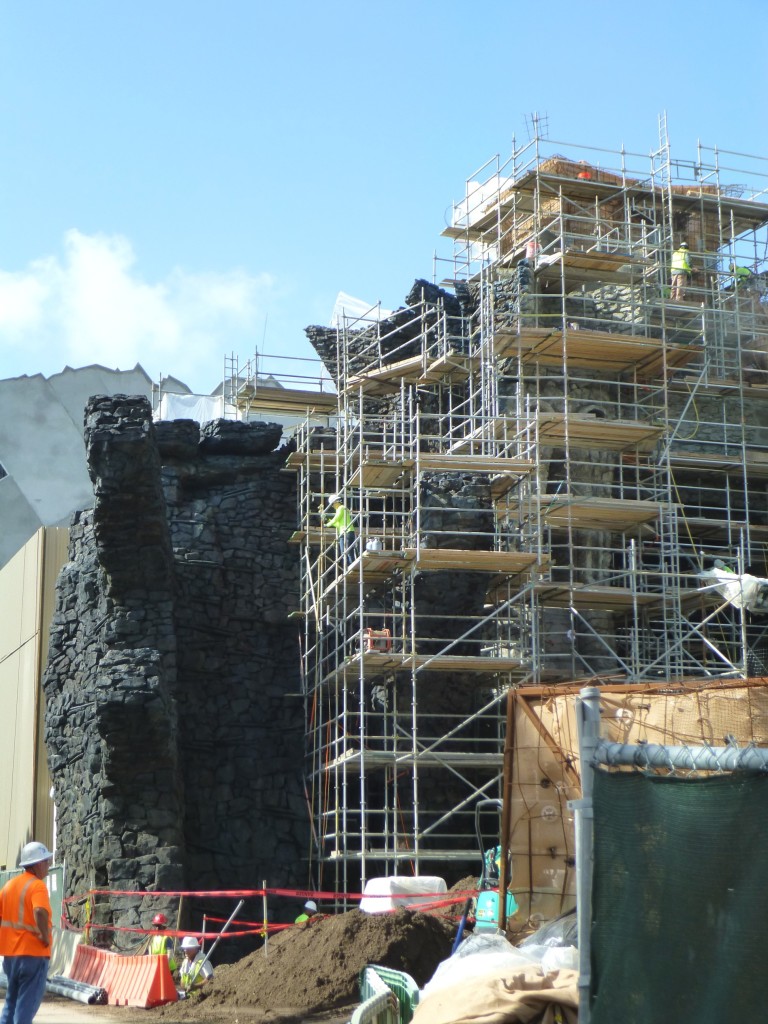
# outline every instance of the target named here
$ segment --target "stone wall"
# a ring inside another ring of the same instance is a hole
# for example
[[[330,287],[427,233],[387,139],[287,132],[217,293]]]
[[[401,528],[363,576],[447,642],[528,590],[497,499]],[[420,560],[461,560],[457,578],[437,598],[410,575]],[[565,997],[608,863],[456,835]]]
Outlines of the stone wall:
[[[190,420],[152,425],[150,404],[142,396],[96,396],[86,407],[86,446],[96,505],[72,518],[70,559],[60,575],[45,684],[47,740],[55,788],[59,857],[66,862],[68,891],[258,888],[264,878],[274,885],[307,885],[301,863],[307,852],[309,825],[302,785],[302,715],[296,630],[286,619],[298,598],[297,559],[287,542],[295,523],[295,480],[282,471],[286,450],[273,451],[282,433],[279,425],[217,422],[201,429]],[[158,905],[115,897],[98,901],[95,922],[146,927]]]

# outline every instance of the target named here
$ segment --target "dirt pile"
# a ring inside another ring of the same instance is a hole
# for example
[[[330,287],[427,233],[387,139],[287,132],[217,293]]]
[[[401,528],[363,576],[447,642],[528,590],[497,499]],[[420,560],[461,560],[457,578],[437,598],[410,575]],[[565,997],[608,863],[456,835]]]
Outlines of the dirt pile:
[[[246,1007],[276,1014],[282,1010],[314,1012],[351,1004],[359,1001],[358,974],[367,963],[375,963],[408,972],[421,987],[431,977],[438,963],[450,955],[455,926],[444,918],[406,910],[384,915],[370,915],[354,911],[322,919],[305,927],[288,929],[269,941],[267,958],[261,948],[234,964],[217,967],[209,991],[192,1000],[162,1009],[162,1015],[179,1019],[203,1019],[223,1010]]]

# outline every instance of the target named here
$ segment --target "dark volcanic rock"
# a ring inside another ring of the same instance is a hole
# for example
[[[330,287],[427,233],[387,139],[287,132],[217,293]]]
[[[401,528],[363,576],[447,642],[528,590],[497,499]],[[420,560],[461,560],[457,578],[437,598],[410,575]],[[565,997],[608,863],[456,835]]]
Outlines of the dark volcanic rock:
[[[155,424],[155,431],[158,447],[161,457],[168,458],[193,459],[196,455],[200,439],[200,426],[196,421],[183,419],[171,421],[161,421]]]
[[[275,449],[279,443],[282,433],[282,425],[274,423],[256,422],[252,423],[219,419],[204,424],[201,430],[200,450],[209,455],[257,455],[269,453]]]
[[[71,523],[69,560],[60,574],[45,680],[47,745],[56,794],[58,854],[67,861],[67,890],[72,895],[95,887],[113,892],[95,901],[94,925],[147,926],[158,908],[176,914],[176,901],[143,901],[118,891],[249,888],[266,876],[279,885],[305,884],[301,863],[308,826],[301,776],[302,716],[284,694],[300,690],[295,627],[286,620],[298,587],[296,552],[288,543],[295,517],[295,478],[283,472],[284,454],[273,451],[283,428],[274,424],[213,423],[206,428],[208,455],[198,449],[199,426],[192,421],[153,425],[150,405],[142,395],[91,398],[85,416],[88,465],[94,485],[95,509],[75,514]],[[187,900],[187,911],[194,920],[212,909]],[[116,936],[109,930],[96,936],[109,942]]]

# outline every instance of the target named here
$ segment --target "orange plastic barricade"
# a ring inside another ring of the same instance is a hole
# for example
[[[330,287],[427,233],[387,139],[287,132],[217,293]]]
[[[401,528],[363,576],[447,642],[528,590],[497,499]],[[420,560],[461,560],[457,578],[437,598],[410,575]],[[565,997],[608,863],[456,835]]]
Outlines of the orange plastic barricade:
[[[103,981],[106,970],[106,951],[91,946],[80,944],[76,950],[69,976],[73,980],[97,987],[105,988]]]
[[[77,949],[70,974],[71,979],[103,988],[106,992],[108,1004],[147,1008],[176,1001],[178,997],[168,964],[167,955],[139,956],[125,956],[93,947],[80,945]]]

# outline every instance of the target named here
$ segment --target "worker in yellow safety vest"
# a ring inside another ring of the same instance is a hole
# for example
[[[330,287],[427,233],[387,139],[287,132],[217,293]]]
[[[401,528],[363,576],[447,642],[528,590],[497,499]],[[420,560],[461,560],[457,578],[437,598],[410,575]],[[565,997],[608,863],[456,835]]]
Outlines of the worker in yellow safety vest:
[[[179,982],[181,986],[181,993],[187,995],[192,991],[200,988],[213,977],[214,973],[209,961],[200,949],[199,941],[193,936],[187,936],[182,939],[181,946],[184,956],[179,972]]]
[[[327,503],[333,506],[334,512],[333,516],[324,524],[336,530],[339,553],[346,567],[351,565],[355,558],[355,552],[356,540],[354,524],[352,515],[343,503],[339,494],[332,494]]]
[[[168,919],[164,914],[159,913],[154,916],[152,923],[156,931],[151,935],[147,951],[148,955],[167,955],[170,972],[175,972],[179,965],[176,959],[173,939],[163,931],[168,927]]]
[[[732,261],[728,267],[732,275],[732,282],[731,287],[742,290],[749,286],[749,282],[753,275],[751,270],[747,267],[739,266]]]
[[[295,924],[308,924],[318,916],[318,911],[316,902],[313,900],[307,900],[304,905],[303,911],[295,920]]]
[[[673,253],[671,265],[671,301],[681,301],[685,295],[686,286],[691,277],[692,271],[689,256],[689,245],[685,242],[681,242],[679,246]]]

